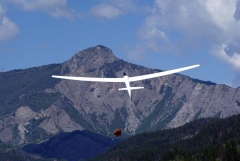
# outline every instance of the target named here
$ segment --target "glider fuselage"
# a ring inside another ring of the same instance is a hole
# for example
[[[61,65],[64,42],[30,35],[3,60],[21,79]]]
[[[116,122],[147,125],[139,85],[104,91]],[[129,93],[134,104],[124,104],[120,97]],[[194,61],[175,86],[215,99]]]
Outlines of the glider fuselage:
[[[124,82],[125,82],[128,93],[131,98],[131,91],[130,86],[129,77],[127,75],[122,78],[124,78]]]

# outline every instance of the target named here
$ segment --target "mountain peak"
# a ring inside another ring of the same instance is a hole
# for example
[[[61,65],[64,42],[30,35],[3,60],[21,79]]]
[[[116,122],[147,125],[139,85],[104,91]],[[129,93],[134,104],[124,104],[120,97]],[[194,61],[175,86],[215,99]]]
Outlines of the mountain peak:
[[[87,52],[88,54],[94,52],[96,53],[94,54],[99,54],[103,53],[107,54],[112,55],[114,56],[112,52],[112,50],[105,46],[101,45],[96,45],[98,46],[90,47],[82,51],[78,52],[78,54],[82,53],[83,52]]]
[[[98,45],[94,47],[91,48],[97,48],[99,50],[110,50],[110,51],[112,50],[107,47],[102,45]]]
[[[96,45],[98,46],[91,47],[79,52],[73,56],[75,56],[76,55],[80,57],[85,56],[83,57],[91,58],[91,59],[95,57],[95,58],[104,57],[106,61],[106,63],[111,62],[112,62],[113,59],[117,59],[116,58],[113,53],[112,50],[102,45]]]
[[[64,63],[64,73],[79,74],[83,74],[89,71],[99,68],[105,64],[114,62],[115,61],[119,60],[112,52],[112,50],[102,45],[96,45],[98,46],[91,47],[84,50],[80,51],[71,57],[68,61]]]

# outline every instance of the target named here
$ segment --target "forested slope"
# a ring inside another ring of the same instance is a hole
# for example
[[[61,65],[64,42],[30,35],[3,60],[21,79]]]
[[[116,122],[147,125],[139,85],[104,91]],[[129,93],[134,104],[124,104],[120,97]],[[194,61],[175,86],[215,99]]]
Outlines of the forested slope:
[[[94,159],[95,160],[132,160],[130,161],[137,160],[187,160],[191,161],[196,160],[202,161],[217,160],[215,159],[229,161],[240,160],[240,151],[239,147],[240,141],[240,115],[236,115],[225,119],[201,119],[187,124],[179,128],[140,134],[130,138],[128,140],[124,141],[112,149],[108,151],[104,154]]]

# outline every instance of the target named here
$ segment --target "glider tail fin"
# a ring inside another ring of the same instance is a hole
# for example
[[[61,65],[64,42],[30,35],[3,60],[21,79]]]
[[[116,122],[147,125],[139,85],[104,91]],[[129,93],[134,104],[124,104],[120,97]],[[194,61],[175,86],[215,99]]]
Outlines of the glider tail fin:
[[[130,87],[130,90],[141,89],[145,88],[143,87]],[[121,89],[117,89],[120,90],[128,90],[128,88],[119,88]]]

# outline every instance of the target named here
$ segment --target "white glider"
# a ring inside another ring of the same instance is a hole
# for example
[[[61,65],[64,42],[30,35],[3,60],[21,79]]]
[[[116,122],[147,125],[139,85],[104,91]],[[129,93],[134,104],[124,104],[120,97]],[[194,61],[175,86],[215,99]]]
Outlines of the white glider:
[[[102,82],[123,82],[126,84],[126,88],[121,88],[118,90],[127,90],[130,97],[131,99],[131,90],[138,89],[142,89],[145,87],[132,87],[130,86],[130,82],[138,81],[148,79],[159,77],[172,74],[175,73],[181,72],[187,70],[201,66],[198,64],[196,65],[190,66],[176,69],[172,70],[165,71],[151,74],[143,75],[140,76],[128,77],[125,72],[123,78],[100,78],[84,77],[80,77],[66,76],[62,76],[52,75],[53,78],[57,78],[70,80],[85,81]]]

